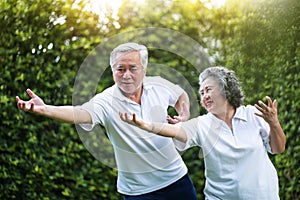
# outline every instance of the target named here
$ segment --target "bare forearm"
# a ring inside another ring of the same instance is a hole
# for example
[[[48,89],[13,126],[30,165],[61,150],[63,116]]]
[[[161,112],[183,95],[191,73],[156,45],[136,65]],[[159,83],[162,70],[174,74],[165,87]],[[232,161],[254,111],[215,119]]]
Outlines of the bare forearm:
[[[271,125],[270,126],[270,145],[273,153],[275,153],[275,154],[284,152],[285,148],[286,141],[286,137],[281,127],[279,122]]]
[[[184,92],[178,99],[178,100],[174,107],[175,107],[176,110],[178,114],[182,117],[182,121],[185,121],[189,119],[190,117],[190,105],[189,98],[186,92]]]
[[[171,124],[155,122],[146,122],[142,120],[136,118],[136,114],[134,113],[133,112],[132,117],[127,113],[118,112],[120,117],[123,121],[142,129],[162,136],[175,138],[180,141],[185,142],[186,142],[186,135],[185,131],[181,128],[180,124]]]
[[[87,111],[81,109],[77,107],[71,106],[58,106],[46,105],[45,110],[42,114],[41,112],[41,114],[48,117],[62,122],[71,123],[76,123],[74,124],[83,123],[91,123],[91,118]]]
[[[162,136],[175,138],[180,141],[182,142],[186,142],[187,138],[186,137],[185,131],[182,129],[180,125],[175,125],[164,123],[160,123],[150,122],[145,124],[143,128],[143,129],[154,133]]]

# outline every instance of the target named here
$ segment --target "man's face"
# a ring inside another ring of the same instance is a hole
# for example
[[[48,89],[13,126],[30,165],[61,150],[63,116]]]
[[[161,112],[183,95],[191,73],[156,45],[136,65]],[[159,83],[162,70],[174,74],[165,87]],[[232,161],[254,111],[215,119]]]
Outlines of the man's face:
[[[146,72],[144,71],[140,62],[140,58],[139,53],[138,51],[134,51],[130,52],[118,53],[115,63],[113,67],[113,77],[115,82],[125,95],[133,95],[137,93],[141,90],[142,82]]]

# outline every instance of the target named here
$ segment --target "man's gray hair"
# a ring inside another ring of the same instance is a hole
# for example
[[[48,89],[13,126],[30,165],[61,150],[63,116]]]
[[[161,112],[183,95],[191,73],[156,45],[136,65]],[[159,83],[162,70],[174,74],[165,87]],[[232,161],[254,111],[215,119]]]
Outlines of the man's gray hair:
[[[119,54],[122,53],[127,52],[138,51],[140,56],[140,61],[142,65],[143,70],[146,70],[148,63],[148,51],[146,47],[146,46],[140,44],[134,43],[125,43],[118,46],[111,52],[110,59],[110,65],[113,70],[113,68]]]

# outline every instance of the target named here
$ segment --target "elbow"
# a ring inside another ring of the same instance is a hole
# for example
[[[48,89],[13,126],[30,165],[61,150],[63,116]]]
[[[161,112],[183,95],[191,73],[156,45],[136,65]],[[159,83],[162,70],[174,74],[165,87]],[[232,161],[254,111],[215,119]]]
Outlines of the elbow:
[[[284,152],[285,150],[285,148],[271,152],[274,154],[280,154]]]
[[[284,144],[279,147],[273,150],[272,148],[272,153],[275,154],[280,154],[284,152],[285,150],[285,144]]]
[[[276,139],[274,138],[272,139],[272,137],[270,142],[272,153],[275,154],[279,154],[284,152],[285,151],[286,141],[286,137],[283,133],[281,136],[282,137],[280,137]],[[273,141],[273,140],[274,139],[276,140]]]
[[[284,152],[285,151],[285,147],[278,149],[272,152],[274,154],[280,154]]]
[[[280,149],[278,153],[283,153],[285,151],[286,147],[286,137],[284,134],[283,141],[283,142]]]
[[[285,150],[285,145],[283,145],[278,152],[278,154],[283,153]]]
[[[187,136],[185,132],[185,130],[184,132],[181,128],[181,130],[177,132],[177,134],[172,138],[174,138],[179,141],[183,143],[186,143],[187,141]]]

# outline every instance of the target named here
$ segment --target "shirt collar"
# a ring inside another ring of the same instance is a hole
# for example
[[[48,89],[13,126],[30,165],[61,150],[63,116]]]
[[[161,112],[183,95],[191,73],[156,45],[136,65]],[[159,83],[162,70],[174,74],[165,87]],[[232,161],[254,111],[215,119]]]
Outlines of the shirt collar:
[[[240,119],[246,121],[247,121],[246,112],[244,108],[246,107],[242,106],[241,106],[236,109],[236,112],[233,118],[236,119]],[[212,119],[214,123],[214,127],[217,128],[222,125],[222,124],[224,121],[219,119],[214,115],[212,113],[208,112],[208,116]]]
[[[113,94],[113,98],[115,98],[121,101],[125,101],[127,102],[130,100],[125,96],[124,96],[121,90],[117,85],[116,83],[115,86],[114,84],[112,88]]]
[[[132,100],[128,99],[125,95],[124,96],[121,90],[117,85],[118,84],[114,84],[112,88],[113,90],[113,97],[119,99],[121,101],[126,101],[128,102]],[[143,82],[143,93],[148,91],[148,90],[152,89],[153,85],[151,84],[147,84],[147,81],[146,83],[144,79]]]
[[[246,121],[247,121],[247,117],[246,113],[245,108],[244,106],[241,106],[236,109],[236,114],[235,112],[234,118],[240,119]]]
[[[150,90],[153,86],[153,81],[152,83],[149,79],[149,77],[145,76],[143,80],[143,90]]]
[[[224,121],[219,119],[214,115],[212,113],[208,112],[207,114],[208,116],[212,121],[211,127],[215,129],[218,129],[221,125],[222,127],[222,125]]]

